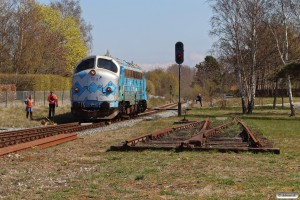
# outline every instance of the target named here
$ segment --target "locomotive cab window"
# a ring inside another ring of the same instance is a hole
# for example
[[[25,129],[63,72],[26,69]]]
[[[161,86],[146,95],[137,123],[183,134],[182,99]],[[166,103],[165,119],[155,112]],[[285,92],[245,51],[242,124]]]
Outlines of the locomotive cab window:
[[[93,69],[95,64],[95,59],[93,58],[88,59],[83,61],[77,66],[75,74],[76,73],[77,73],[81,71],[89,69]]]
[[[116,65],[110,60],[103,59],[99,58],[98,61],[97,66],[98,68],[102,68],[113,72],[116,73],[118,72],[118,69]]]

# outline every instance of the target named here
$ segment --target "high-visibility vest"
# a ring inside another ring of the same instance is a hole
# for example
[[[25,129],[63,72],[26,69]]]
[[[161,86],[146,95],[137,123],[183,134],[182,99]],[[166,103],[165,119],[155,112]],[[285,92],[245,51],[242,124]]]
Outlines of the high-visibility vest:
[[[27,108],[32,108],[33,104],[33,99],[27,99],[27,105],[26,103],[27,107],[26,105]]]
[[[54,94],[48,96],[48,100],[49,104],[58,104],[57,96]]]

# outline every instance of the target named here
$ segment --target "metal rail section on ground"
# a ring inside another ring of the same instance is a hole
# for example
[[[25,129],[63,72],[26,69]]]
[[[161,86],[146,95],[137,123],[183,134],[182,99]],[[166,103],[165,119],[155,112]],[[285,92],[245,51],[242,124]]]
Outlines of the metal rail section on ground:
[[[119,145],[111,146],[110,150],[115,151],[146,150],[146,149],[159,150],[169,150],[182,151],[186,150],[205,151],[214,151],[227,152],[231,151],[236,152],[244,152],[248,151],[258,153],[269,153],[280,154],[280,149],[274,148],[268,140],[264,138],[264,143],[260,142],[250,130],[248,126],[242,121],[235,119],[228,123],[215,127],[210,126],[210,122],[208,119],[200,122],[195,122],[178,126],[167,128],[163,130],[131,139],[125,141]],[[234,125],[239,125],[239,127],[234,134],[230,134],[231,136],[226,135],[223,130],[226,130]]]

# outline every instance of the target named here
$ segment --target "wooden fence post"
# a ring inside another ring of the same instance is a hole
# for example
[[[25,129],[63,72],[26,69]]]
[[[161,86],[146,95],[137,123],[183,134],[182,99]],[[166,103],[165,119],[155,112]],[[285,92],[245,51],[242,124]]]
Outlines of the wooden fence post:
[[[35,105],[35,98],[36,100],[35,95],[35,89],[33,92],[33,105]]]
[[[62,104],[63,106],[64,94],[64,89],[62,92]]]
[[[6,100],[5,103],[6,101],[5,106],[7,109],[8,104],[7,106],[8,100],[8,91],[6,91]]]

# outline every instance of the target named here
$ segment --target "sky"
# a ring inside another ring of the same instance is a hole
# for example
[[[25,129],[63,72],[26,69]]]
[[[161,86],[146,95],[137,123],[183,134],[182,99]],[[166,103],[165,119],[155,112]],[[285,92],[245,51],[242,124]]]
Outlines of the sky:
[[[110,54],[114,57],[138,64],[144,69],[148,70],[159,67],[165,68],[175,63],[175,43],[179,41],[183,42],[184,46],[184,61],[183,65],[187,65],[193,67],[198,63],[203,61],[205,56],[208,55],[214,40],[209,34],[211,28],[210,23],[212,12],[207,0],[81,0],[80,3],[82,10],[82,17],[93,26],[92,34],[93,40],[93,46],[89,55],[104,55],[108,49]],[[43,4],[49,4],[50,0],[37,0]]]

